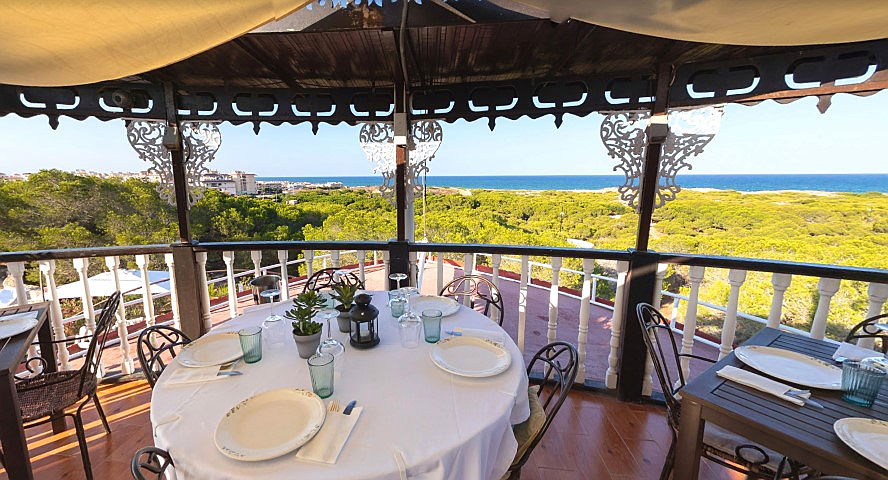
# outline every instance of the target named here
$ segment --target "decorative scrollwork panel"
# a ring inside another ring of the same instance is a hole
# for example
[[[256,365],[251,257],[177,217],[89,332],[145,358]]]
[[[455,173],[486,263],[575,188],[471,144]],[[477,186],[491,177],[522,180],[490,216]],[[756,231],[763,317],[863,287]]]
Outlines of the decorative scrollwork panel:
[[[381,175],[383,180],[379,190],[393,205],[395,202],[395,174],[396,164],[393,126],[389,123],[364,123],[358,136],[361,147],[368,159],[375,164],[373,172]],[[408,159],[407,180],[407,188],[412,190],[415,194],[421,194],[423,185],[419,180],[429,171],[429,163],[434,157],[443,139],[443,129],[438,121],[417,121],[412,124],[411,134],[408,139],[408,148],[410,152]]]

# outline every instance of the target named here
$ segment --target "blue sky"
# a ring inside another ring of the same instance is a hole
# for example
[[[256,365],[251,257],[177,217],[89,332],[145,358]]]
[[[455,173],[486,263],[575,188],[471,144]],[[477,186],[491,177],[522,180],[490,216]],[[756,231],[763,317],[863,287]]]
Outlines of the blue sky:
[[[815,109],[816,99],[808,97],[784,106],[770,101],[754,106],[728,105],[720,131],[701,156],[693,161],[693,173],[888,173],[888,157],[879,142],[888,134],[888,91],[867,98],[843,94],[835,96],[827,114],[821,114]],[[582,118],[566,115],[562,127],[556,130],[551,116],[538,119],[498,120],[496,129],[490,133],[485,120],[444,125],[444,141],[432,165],[430,175],[523,175],[612,174],[613,160],[608,158],[599,138],[600,114]],[[222,125],[222,147],[211,167],[221,171],[240,169],[266,176],[322,176],[371,175],[372,166],[361,151],[357,141],[358,127],[321,125],[319,133],[313,136],[308,125],[282,126],[263,125],[259,135],[253,135],[252,125]],[[12,115],[0,118],[0,173],[36,171],[42,168],[85,169],[99,171],[133,171],[147,168],[127,143],[123,121],[102,122],[92,119],[82,122],[62,117],[58,131],[51,130],[45,117],[25,119]]]

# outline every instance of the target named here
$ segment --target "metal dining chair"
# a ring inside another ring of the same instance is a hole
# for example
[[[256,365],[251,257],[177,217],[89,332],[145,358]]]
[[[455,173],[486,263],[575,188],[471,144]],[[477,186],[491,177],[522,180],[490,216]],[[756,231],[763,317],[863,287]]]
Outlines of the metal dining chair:
[[[340,268],[326,268],[313,273],[306,282],[303,288],[303,292],[310,291],[319,291],[326,288],[332,288],[333,286],[345,284],[357,286],[360,289],[364,289],[365,285],[355,273],[350,271],[344,270]]]
[[[469,297],[471,304],[471,308],[476,309],[476,306],[483,306],[482,313],[486,316],[490,317],[492,312],[497,312],[495,320],[502,326],[504,314],[504,304],[502,296],[499,290],[494,283],[482,276],[478,275],[464,275],[451,281],[442,288],[438,295],[452,298],[458,301]]]
[[[888,313],[868,318],[855,325],[849,332],[844,341],[850,343],[855,340],[870,338],[881,343],[881,352],[888,355],[888,325]]]
[[[174,470],[175,466],[171,455],[165,450],[152,446],[140,448],[135,454],[131,462],[131,473],[134,480],[166,480],[167,469]],[[151,476],[145,476],[146,473]]]
[[[107,434],[111,431],[97,394],[97,374],[100,366],[103,347],[107,342],[111,326],[115,317],[121,297],[120,292],[115,292],[106,301],[96,322],[96,329],[90,340],[83,366],[78,370],[48,372],[42,371],[15,384],[25,429],[47,423],[52,420],[52,415],[60,413],[72,417],[87,479],[93,479],[86,438],[81,412],[88,403],[93,402]],[[58,343],[80,340],[82,338],[70,338],[51,342]],[[72,412],[65,410],[77,406]]]
[[[711,363],[715,360],[691,354],[680,353],[668,321],[653,305],[641,303],[636,306],[636,311],[640,325],[644,333],[643,338],[652,361],[657,379],[666,402],[668,424],[671,428],[672,440],[660,476],[661,480],[669,480],[674,465],[676,444],[681,412],[680,391],[685,385],[686,381],[681,364],[681,358],[695,359]],[[798,479],[800,475],[810,470],[774,451],[755,444],[743,437],[712,424],[707,424],[704,431],[703,446],[703,456],[711,461],[755,479]],[[788,472],[782,473],[788,468]]]
[[[157,325],[144,329],[140,334],[137,341],[137,353],[141,368],[145,377],[149,384],[153,388],[158,378],[169,362],[176,357],[180,348],[191,342],[190,338],[181,331],[171,326]]]
[[[571,343],[560,341],[556,341],[542,347],[533,357],[527,367],[528,377],[535,367],[541,366],[544,374],[539,384],[528,389],[531,414],[528,420],[513,427],[514,432],[519,444],[515,458],[502,480],[516,480],[520,478],[521,470],[535,448],[544,436],[568,395],[576,379],[579,365],[577,350]]]

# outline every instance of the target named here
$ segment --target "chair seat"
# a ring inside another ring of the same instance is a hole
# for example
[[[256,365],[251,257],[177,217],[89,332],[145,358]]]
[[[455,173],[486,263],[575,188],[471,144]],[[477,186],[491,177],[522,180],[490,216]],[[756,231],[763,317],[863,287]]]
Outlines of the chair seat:
[[[513,426],[513,432],[518,443],[518,449],[515,458],[516,460],[521,458],[530,446],[531,443],[542,428],[546,421],[546,414],[538,395],[540,386],[532,386],[528,388],[528,394],[530,410],[530,415],[527,420],[519,424]],[[506,480],[511,476],[511,471],[505,474],[501,480]]]
[[[741,464],[745,463],[739,459],[736,454],[736,447],[743,445],[752,445],[762,449],[768,456],[768,462],[761,466],[772,473],[776,472],[784,456],[777,452],[757,444],[744,437],[724,429],[714,424],[709,423],[705,425],[704,436],[704,450],[707,450],[716,455],[733,461]],[[751,448],[746,448],[742,450],[745,459],[754,460],[762,460],[761,452]]]
[[[30,422],[49,415],[54,412],[60,411],[74,404],[84,396],[80,394],[81,371],[72,371],[49,372],[34,378],[21,381],[16,384],[16,388],[22,413],[23,422]],[[88,392],[94,390],[96,381],[94,377],[85,381],[84,391]]]

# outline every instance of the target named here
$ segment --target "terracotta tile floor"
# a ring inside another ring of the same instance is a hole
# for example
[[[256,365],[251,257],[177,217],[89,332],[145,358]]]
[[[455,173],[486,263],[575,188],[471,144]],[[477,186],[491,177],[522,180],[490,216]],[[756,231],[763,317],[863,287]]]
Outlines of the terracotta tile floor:
[[[657,479],[670,437],[662,406],[623,403],[608,394],[589,392],[572,392],[543,441],[539,444],[522,472],[522,479],[533,480],[583,479],[600,480]],[[86,408],[85,419],[93,471],[97,479],[129,479],[129,460],[138,448],[152,443],[149,415],[151,389],[143,380],[107,385],[100,386],[100,397],[111,422],[112,433],[106,435],[93,408]],[[27,432],[36,478],[48,480],[82,479],[83,471],[73,428],[54,436],[47,427],[38,427]],[[700,474],[703,479],[740,479],[721,468],[704,461]]]

